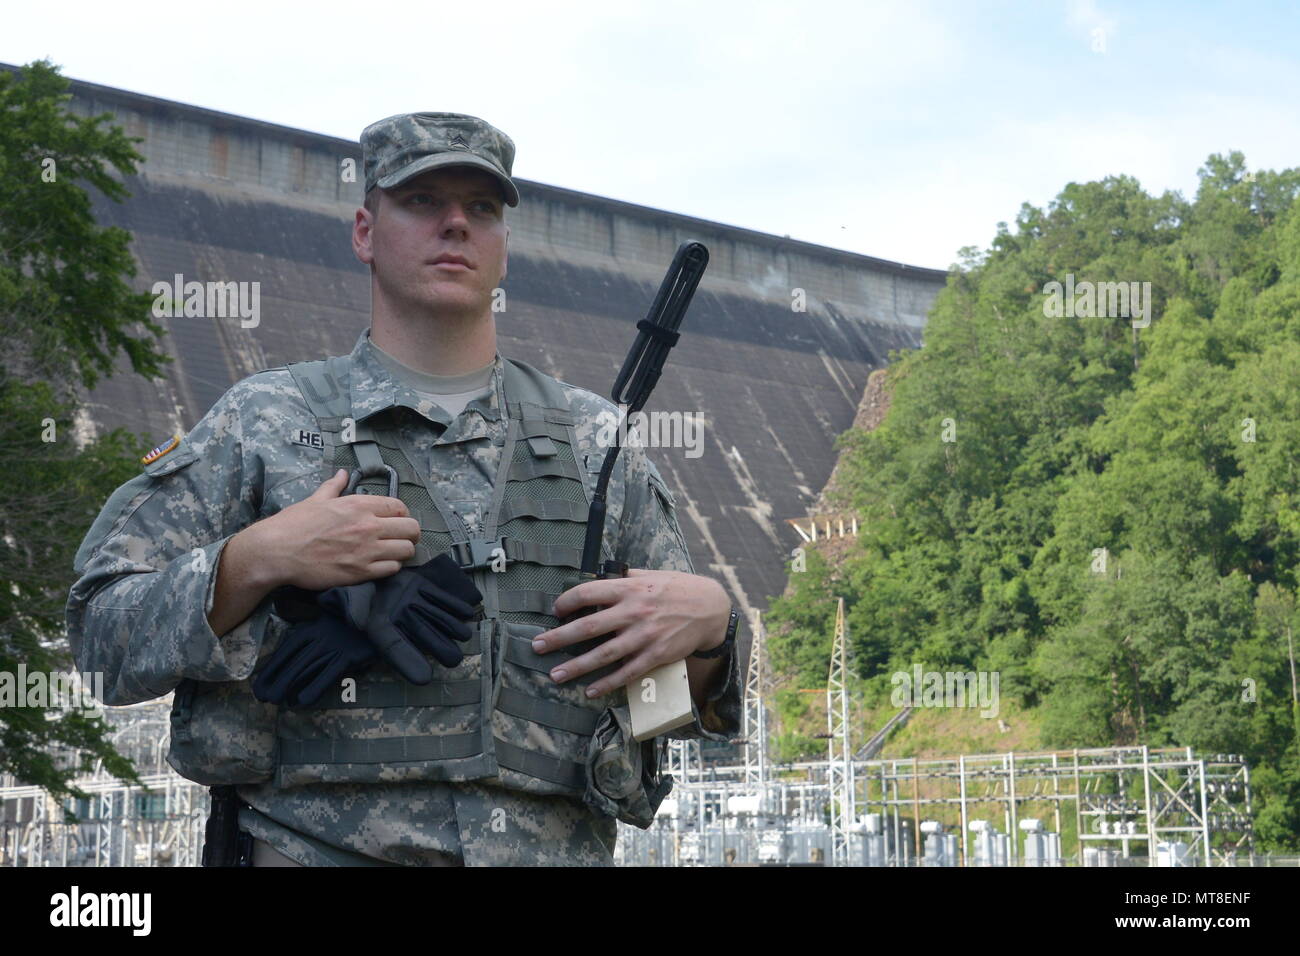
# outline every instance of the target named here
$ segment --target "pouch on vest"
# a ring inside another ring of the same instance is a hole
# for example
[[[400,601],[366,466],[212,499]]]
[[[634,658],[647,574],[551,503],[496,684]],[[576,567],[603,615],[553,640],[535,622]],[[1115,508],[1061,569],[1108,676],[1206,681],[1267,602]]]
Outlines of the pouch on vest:
[[[633,743],[630,716],[625,704],[605,709],[600,717],[590,742],[586,764],[587,787],[582,800],[595,810],[642,829],[647,829],[652,823],[660,805],[674,785],[671,776],[659,772],[662,748],[658,737],[638,744]]]

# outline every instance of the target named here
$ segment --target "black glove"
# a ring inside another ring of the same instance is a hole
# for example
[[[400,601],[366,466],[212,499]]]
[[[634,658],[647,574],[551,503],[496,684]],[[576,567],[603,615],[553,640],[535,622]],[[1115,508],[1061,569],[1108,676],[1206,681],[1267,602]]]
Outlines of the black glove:
[[[279,646],[253,680],[252,689],[255,697],[264,702],[283,704],[293,707],[314,704],[330,687],[336,687],[345,674],[359,672],[376,659],[376,650],[363,631],[376,590],[376,582],[369,581],[356,585],[332,588],[316,595],[316,605],[325,612],[314,619],[297,622],[285,635]]]
[[[479,614],[482,596],[472,580],[449,555],[443,553],[419,567],[401,569],[393,576],[379,580],[371,606],[366,632],[375,647],[404,678],[414,684],[427,684],[433,679],[433,669],[425,655],[431,655],[445,667],[456,667],[465,655],[456,642],[467,642],[474,633],[467,623]]]

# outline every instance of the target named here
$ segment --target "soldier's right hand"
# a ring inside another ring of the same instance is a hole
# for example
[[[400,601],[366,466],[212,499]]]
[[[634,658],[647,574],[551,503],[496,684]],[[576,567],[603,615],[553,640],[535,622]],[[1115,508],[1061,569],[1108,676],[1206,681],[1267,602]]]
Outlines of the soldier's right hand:
[[[274,574],[278,583],[316,591],[394,575],[414,554],[421,528],[402,501],[392,497],[362,494],[341,496],[347,485],[348,472],[341,469],[309,497],[246,529],[240,534],[255,533],[257,553]]]

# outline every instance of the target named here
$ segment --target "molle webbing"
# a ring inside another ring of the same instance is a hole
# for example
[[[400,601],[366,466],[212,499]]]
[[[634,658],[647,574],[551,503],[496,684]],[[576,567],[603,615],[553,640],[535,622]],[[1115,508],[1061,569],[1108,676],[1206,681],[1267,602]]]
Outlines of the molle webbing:
[[[481,753],[482,747],[479,733],[474,733],[359,739],[313,738],[280,740],[280,760],[282,764],[384,764],[406,762],[438,761],[476,756]]]
[[[499,738],[495,738],[497,761],[502,767],[519,773],[526,777],[543,780],[580,793],[585,789],[585,768],[582,763],[543,753],[518,747]]]

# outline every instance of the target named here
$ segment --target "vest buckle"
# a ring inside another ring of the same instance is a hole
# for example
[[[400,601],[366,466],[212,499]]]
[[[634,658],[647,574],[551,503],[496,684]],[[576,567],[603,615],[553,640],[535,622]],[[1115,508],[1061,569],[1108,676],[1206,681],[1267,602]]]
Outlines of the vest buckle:
[[[498,560],[508,564],[506,556],[505,536],[496,539],[474,538],[462,543],[453,543],[451,547],[454,556],[462,570],[467,571],[490,567]],[[496,553],[499,548],[500,554]]]

